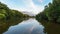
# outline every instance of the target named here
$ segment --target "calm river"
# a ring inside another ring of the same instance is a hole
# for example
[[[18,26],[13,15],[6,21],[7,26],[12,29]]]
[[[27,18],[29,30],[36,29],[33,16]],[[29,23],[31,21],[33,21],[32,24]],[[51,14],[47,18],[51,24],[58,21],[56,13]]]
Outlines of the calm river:
[[[60,24],[58,24],[50,22],[46,22],[42,21],[44,22],[39,22],[34,18],[30,18],[30,19],[22,21],[22,22],[16,25],[11,26],[7,24],[3,25],[4,27],[1,27],[0,31],[1,29],[0,33],[7,34],[60,34]],[[5,25],[6,25],[7,26],[5,26]]]
[[[44,26],[35,19],[34,18],[30,18],[30,19],[22,21],[22,22],[16,25],[12,26],[10,26],[8,30],[2,34],[45,34],[44,31]]]

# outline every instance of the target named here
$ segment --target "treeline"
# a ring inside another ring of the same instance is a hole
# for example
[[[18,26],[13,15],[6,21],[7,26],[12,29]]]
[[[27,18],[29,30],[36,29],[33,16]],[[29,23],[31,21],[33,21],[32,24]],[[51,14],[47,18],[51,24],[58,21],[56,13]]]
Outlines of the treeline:
[[[45,6],[45,8],[42,12],[37,15],[36,14],[36,19],[39,21],[48,21],[58,23],[60,23],[60,0],[52,0],[52,3],[49,3],[49,4]]]
[[[8,6],[0,2],[0,34],[1,34],[7,30],[10,26],[15,25],[21,22],[25,19],[28,19],[30,16],[26,14],[21,13],[20,11],[11,9],[7,7]]]
[[[24,14],[16,10],[11,9],[7,7],[8,6],[0,2],[0,25],[3,21],[3,23],[8,22],[8,23],[11,22],[11,23],[14,22],[21,20],[22,20],[29,17],[29,15]]]

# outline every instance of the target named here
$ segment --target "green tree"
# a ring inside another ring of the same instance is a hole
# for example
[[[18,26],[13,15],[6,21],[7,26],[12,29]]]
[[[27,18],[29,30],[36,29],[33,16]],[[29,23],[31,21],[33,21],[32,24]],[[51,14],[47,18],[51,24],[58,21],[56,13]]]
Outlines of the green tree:
[[[44,13],[43,17],[45,15],[48,19],[48,20],[52,22],[52,21],[56,22],[56,23],[60,21],[60,0],[53,0],[53,2],[48,4],[48,5],[45,6],[45,9],[44,9],[42,14]],[[43,15],[40,14],[38,14],[40,18],[41,17]],[[39,18],[38,18],[39,20],[43,21],[40,19],[43,19],[43,18],[39,19]],[[38,16],[35,16],[37,17],[38,17]]]

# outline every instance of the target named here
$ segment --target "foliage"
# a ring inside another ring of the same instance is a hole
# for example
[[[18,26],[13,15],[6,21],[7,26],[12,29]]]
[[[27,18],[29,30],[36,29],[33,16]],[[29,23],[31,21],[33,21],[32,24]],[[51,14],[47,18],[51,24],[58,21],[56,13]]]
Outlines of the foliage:
[[[44,18],[39,18],[45,15],[45,17],[47,17],[46,19],[47,19],[47,20],[52,22],[53,21],[53,22],[60,23],[60,0],[53,0],[53,2],[52,3],[50,3],[47,5],[46,5],[44,10],[43,13],[42,12],[37,15],[36,15],[36,19],[43,21],[41,19],[46,20]],[[41,14],[42,13],[42,15]],[[44,13],[44,15],[43,14]],[[39,16],[39,17],[38,17]],[[38,17],[38,18],[37,18]]]
[[[29,17],[29,16],[20,12],[16,10],[12,10],[7,7],[8,6],[0,2],[0,20],[4,21],[5,19],[6,23],[8,21],[14,21],[19,20],[23,20],[23,18],[25,18]]]

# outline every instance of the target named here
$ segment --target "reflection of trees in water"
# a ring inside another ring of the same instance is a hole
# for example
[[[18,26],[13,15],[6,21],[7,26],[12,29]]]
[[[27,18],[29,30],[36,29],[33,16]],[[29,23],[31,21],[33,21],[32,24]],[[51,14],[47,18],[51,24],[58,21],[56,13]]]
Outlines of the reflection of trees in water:
[[[21,20],[17,21],[13,22],[14,21],[4,23],[4,22],[0,24],[0,34],[5,33],[3,32],[7,31],[10,26],[15,25],[23,21]]]
[[[45,28],[44,30],[46,30],[44,32],[48,34],[60,34],[60,24],[58,24],[50,22],[43,22],[45,21],[41,22],[42,24]]]
[[[6,31],[9,27],[9,25],[5,23],[3,24],[1,24],[0,27],[0,34],[1,34]]]

